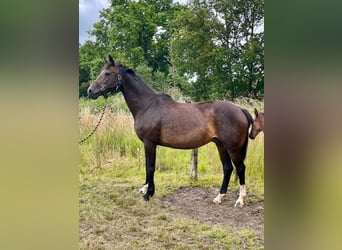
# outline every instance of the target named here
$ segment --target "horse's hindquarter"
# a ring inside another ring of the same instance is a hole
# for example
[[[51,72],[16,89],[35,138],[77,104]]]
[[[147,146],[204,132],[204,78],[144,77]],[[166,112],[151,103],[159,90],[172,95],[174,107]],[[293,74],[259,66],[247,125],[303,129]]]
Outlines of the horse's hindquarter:
[[[248,131],[248,121],[245,115],[242,111],[241,108],[231,103],[224,101],[215,101],[213,104],[213,110],[217,126],[217,133],[218,139],[230,145],[231,146],[236,146],[236,144],[241,144],[244,140],[247,135]]]

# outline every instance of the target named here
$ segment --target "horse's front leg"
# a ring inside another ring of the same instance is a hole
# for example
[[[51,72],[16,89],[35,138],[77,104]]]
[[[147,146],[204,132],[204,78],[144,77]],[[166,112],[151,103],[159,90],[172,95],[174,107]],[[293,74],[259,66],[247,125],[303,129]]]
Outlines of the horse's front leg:
[[[145,171],[146,179],[145,183],[142,187],[137,193],[147,194],[145,193],[147,193],[148,185],[148,168],[146,164]]]
[[[147,183],[143,185],[141,189],[138,189],[140,190],[136,193],[140,193],[145,194],[147,193],[148,186],[148,183]]]
[[[144,194],[143,199],[147,201],[151,197],[153,196],[155,191],[154,182],[155,163],[156,157],[156,145],[152,143],[148,142],[144,142],[145,155],[146,173],[146,178],[147,184],[145,184],[143,188],[147,185],[147,192]]]

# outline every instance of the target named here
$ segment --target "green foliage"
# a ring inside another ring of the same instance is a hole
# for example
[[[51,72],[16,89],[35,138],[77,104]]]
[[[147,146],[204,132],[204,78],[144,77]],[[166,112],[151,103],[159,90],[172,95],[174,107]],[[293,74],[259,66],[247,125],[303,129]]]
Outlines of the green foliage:
[[[87,41],[79,47],[80,61],[80,77],[79,84],[95,80],[103,63],[103,58],[111,54],[115,59],[123,64],[136,70],[152,87],[161,92],[166,92],[172,88],[176,88],[182,91],[183,95],[191,96],[192,100],[196,101],[214,99],[231,99],[241,96],[262,100],[264,96],[264,33],[257,29],[263,25],[264,5],[264,0],[241,1],[237,0],[228,1],[222,0],[191,0],[188,5],[182,5],[169,0],[143,0],[139,1],[127,0],[114,0],[110,7],[101,11],[100,16],[100,21],[94,24],[93,28],[89,33],[95,37],[96,41]],[[80,96],[84,95],[84,89],[80,90]]]
[[[107,102],[107,109],[111,112],[115,112],[122,111],[129,112],[128,106],[127,105],[122,95],[122,94],[119,93],[114,95],[110,95],[107,99],[106,104]],[[81,110],[83,110],[87,108],[89,108],[91,113],[96,115],[100,113],[103,108],[105,104],[105,98],[101,97],[95,100],[83,98],[80,98],[79,102],[79,106]]]
[[[190,9],[179,13],[177,17],[172,23],[175,29],[171,42],[171,47],[173,62],[180,74],[188,76],[189,79],[194,79],[192,91],[192,95],[196,100],[211,99],[234,98],[240,96],[248,96],[261,99],[263,96],[263,84],[264,80],[263,73],[263,32],[257,33],[254,30],[262,23],[263,15],[263,1],[231,1],[213,0],[211,1],[190,1]]]
[[[79,86],[79,97],[86,97],[87,95],[87,90],[89,86],[89,83],[85,82],[82,82]]]
[[[162,72],[158,71],[153,72],[153,69],[144,64],[140,65],[136,68],[136,73],[146,82],[154,89],[159,92],[168,94],[175,98],[177,100],[181,98],[182,94],[182,85],[183,87],[181,80],[174,84],[173,81]],[[180,76],[179,79],[181,79]],[[184,81],[183,84],[185,84]]]
[[[150,85],[152,86],[151,81],[152,83],[152,68],[151,68],[146,65],[145,65],[142,64],[137,67],[136,68],[136,73],[146,82]]]
[[[89,72],[83,68],[79,68],[79,84],[81,84],[85,82],[88,82],[90,79]]]

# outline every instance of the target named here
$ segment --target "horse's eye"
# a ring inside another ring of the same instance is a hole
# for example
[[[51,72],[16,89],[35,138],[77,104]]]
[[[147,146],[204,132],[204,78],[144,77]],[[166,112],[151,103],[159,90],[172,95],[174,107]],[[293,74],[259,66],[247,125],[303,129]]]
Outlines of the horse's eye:
[[[105,72],[105,75],[108,76],[110,75],[110,72]]]

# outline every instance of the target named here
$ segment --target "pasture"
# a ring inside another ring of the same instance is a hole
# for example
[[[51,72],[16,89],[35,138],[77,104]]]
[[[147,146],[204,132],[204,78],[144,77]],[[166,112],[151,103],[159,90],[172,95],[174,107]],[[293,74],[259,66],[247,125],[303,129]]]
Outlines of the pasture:
[[[145,168],[143,143],[138,139],[133,128],[133,119],[120,93],[119,94],[114,97],[109,97],[105,115],[95,134],[80,146],[80,190],[79,194],[80,228],[80,249],[263,249],[263,210],[264,188],[264,135],[260,134],[255,140],[250,140],[245,162],[246,166],[247,205],[243,208],[234,208],[234,202],[238,196],[239,186],[234,180],[234,172],[228,188],[228,194],[220,205],[215,205],[211,202],[217,194],[223,178],[221,162],[215,145],[211,143],[200,148],[198,160],[198,180],[190,179],[190,150],[179,150],[162,147],[157,148],[156,170],[155,177],[156,193],[149,202],[142,201],[142,195],[136,193],[145,182]],[[82,138],[92,130],[98,121],[104,100],[101,96],[97,101],[80,99],[80,134]],[[243,100],[238,100],[234,102],[247,109],[252,115],[254,106],[263,111],[263,104],[255,101],[251,104]]]

